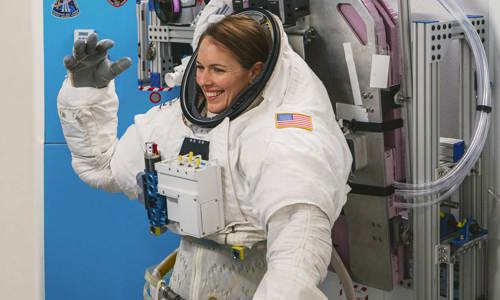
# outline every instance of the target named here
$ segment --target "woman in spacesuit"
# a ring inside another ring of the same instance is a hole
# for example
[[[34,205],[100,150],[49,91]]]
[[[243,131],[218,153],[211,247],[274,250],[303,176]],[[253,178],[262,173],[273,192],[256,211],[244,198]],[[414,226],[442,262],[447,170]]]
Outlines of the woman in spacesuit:
[[[143,153],[146,142],[155,142],[163,156],[177,156],[186,137],[209,142],[209,159],[221,166],[225,226],[222,230],[203,239],[182,237],[169,287],[184,299],[298,299],[327,299],[317,286],[326,276],[332,249],[330,231],[344,203],[349,188],[346,184],[351,164],[351,157],[342,133],[338,127],[326,90],[320,81],[301,58],[290,47],[282,27],[272,15],[265,23],[239,14],[210,25],[201,36],[198,48],[187,67],[180,98],[135,117],[135,121],[118,141],[116,135],[118,102],[112,79],[131,64],[126,58],[111,64],[105,55],[112,44],[108,41],[97,42],[96,36],[75,44],[74,55],[64,60],[69,73],[58,96],[58,109],[65,137],[72,154],[72,164],[79,177],[92,186],[110,191],[122,191],[131,198],[137,197],[136,175],[144,169]],[[234,260],[229,250],[229,245],[242,245],[249,249],[246,260]]]

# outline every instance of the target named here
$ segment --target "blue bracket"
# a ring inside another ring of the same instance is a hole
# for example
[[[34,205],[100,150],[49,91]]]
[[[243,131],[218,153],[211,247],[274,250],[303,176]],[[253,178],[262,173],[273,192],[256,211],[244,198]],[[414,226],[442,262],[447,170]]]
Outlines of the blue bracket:
[[[471,241],[487,234],[489,232],[485,229],[481,228],[477,221],[469,217],[462,222],[457,225],[458,229],[458,237],[452,240],[450,243],[453,247],[458,248]]]
[[[166,197],[158,193],[157,184],[158,186],[158,179],[156,171],[146,171],[138,174],[137,179],[139,186],[143,188],[139,196],[139,200],[144,203],[149,221],[150,225],[150,231],[157,236],[167,231],[167,225],[169,222],[167,208]]]

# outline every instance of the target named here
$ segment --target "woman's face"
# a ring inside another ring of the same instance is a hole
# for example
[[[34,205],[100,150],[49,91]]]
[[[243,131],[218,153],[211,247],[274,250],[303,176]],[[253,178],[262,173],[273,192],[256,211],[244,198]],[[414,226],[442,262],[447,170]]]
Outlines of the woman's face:
[[[249,70],[244,68],[237,60],[234,54],[228,49],[208,36],[204,38],[199,47],[197,59],[197,64],[196,81],[202,90],[206,100],[208,111],[212,113],[219,113],[225,110],[242,90],[249,85],[252,80],[259,74],[262,69],[263,62],[258,62]]]

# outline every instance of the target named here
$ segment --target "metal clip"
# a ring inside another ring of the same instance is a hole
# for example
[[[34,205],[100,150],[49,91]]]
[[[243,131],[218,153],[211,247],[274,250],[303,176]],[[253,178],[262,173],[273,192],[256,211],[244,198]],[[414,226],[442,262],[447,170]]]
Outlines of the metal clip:
[[[451,251],[449,245],[437,245],[435,249],[435,264],[447,264],[452,263]]]

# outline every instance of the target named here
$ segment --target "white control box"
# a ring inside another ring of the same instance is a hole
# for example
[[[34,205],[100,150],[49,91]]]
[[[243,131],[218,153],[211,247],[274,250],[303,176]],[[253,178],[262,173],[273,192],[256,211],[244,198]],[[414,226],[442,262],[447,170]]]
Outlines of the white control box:
[[[212,162],[204,160],[199,156],[193,156],[192,153],[178,158],[162,161],[155,164],[155,169],[158,175],[158,193],[166,196],[167,200],[168,219],[172,222],[178,222],[181,234],[187,235],[199,238],[218,232],[224,228],[224,213],[222,192],[221,171],[220,167]]]

